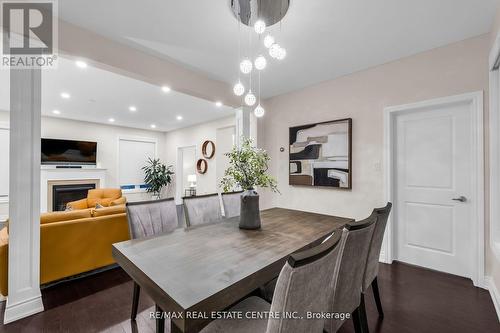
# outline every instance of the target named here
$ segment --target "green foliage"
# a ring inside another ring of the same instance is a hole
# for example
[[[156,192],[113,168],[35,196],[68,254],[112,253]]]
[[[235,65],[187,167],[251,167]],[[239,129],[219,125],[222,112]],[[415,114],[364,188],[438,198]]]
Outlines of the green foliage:
[[[149,158],[146,166],[141,167],[145,174],[144,181],[148,185],[147,192],[153,193],[159,197],[161,192],[162,188],[170,184],[172,180],[172,175],[175,173],[171,170],[173,165],[167,166],[159,161],[161,159],[155,159]]]
[[[244,190],[248,190],[257,187],[268,187],[274,192],[279,192],[277,186],[276,180],[267,173],[268,165],[270,158],[265,150],[254,147],[251,139],[244,139],[240,148],[234,146],[231,152],[225,154],[229,159],[230,166],[225,170],[225,174],[221,181],[220,185],[225,192],[233,190],[237,184]]]

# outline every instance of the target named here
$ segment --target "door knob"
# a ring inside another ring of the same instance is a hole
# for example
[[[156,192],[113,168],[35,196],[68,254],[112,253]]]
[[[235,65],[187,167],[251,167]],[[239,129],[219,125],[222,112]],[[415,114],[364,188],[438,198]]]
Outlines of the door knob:
[[[465,196],[461,196],[457,198],[456,198],[451,199],[455,201],[466,202],[467,200],[467,198]]]

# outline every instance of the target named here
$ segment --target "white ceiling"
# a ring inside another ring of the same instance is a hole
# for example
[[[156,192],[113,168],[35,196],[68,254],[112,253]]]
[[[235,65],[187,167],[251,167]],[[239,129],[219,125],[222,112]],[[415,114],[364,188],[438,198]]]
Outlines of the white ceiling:
[[[279,63],[273,61],[266,69],[262,79],[263,96],[268,97],[299,89],[309,85],[334,78],[488,32],[491,26],[498,0],[291,0],[291,7],[280,28],[278,24],[270,29],[288,52],[287,59]],[[131,0],[65,0],[59,2],[62,19],[147,52],[163,56],[183,65],[203,72],[213,78],[233,84],[238,78],[237,23],[229,8],[229,0],[206,0],[202,1],[156,0],[137,1]],[[254,55],[265,50],[255,48]],[[248,36],[249,29],[245,27],[243,32]]]
[[[156,125],[155,131],[168,131],[201,123],[229,116],[234,114],[234,110],[226,106],[218,107],[212,102],[174,91],[165,94],[160,87],[94,67],[89,66],[83,69],[76,66],[74,61],[60,57],[57,69],[43,70],[42,75],[42,115],[77,120],[152,130],[151,125]],[[0,110],[9,110],[9,89],[0,89]],[[9,71],[0,71],[0,87],[9,87]],[[71,97],[65,100],[59,95],[64,92],[69,93]],[[129,106],[135,106],[138,110],[133,113],[129,110]],[[60,115],[53,114],[53,110],[60,110]],[[109,117],[116,120],[112,123],[108,122]],[[177,116],[184,117],[181,121],[177,120]]]

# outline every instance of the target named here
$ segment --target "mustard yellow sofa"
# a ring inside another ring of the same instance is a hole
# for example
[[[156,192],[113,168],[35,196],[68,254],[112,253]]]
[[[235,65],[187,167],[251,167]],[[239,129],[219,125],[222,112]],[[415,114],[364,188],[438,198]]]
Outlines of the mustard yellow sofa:
[[[41,215],[40,222],[40,283],[44,284],[103,267],[114,263],[111,244],[127,240],[129,236],[125,205],[116,205],[118,206],[105,207],[97,209],[93,208],[73,211],[46,213]],[[7,280],[8,272],[8,226],[0,230],[0,294],[7,295],[8,290]]]
[[[73,210],[82,209],[95,208],[97,203],[105,207],[118,205],[122,205],[126,203],[126,198],[122,196],[122,192],[121,189],[110,188],[106,189],[97,189],[89,190],[88,193],[87,198],[67,203],[66,207],[67,207]]]

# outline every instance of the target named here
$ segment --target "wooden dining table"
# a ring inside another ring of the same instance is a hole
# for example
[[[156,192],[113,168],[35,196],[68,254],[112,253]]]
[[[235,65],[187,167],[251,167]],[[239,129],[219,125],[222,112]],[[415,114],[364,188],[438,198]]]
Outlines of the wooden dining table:
[[[170,233],[113,244],[112,252],[116,261],[131,277],[171,319],[171,332],[182,332],[189,333],[198,332],[224,310],[278,276],[289,255],[298,251],[318,244],[335,230],[352,221],[353,219],[279,208],[272,208],[261,212],[262,227],[258,230],[243,230],[238,227],[239,217],[228,218],[214,223],[188,228],[180,228]]]

